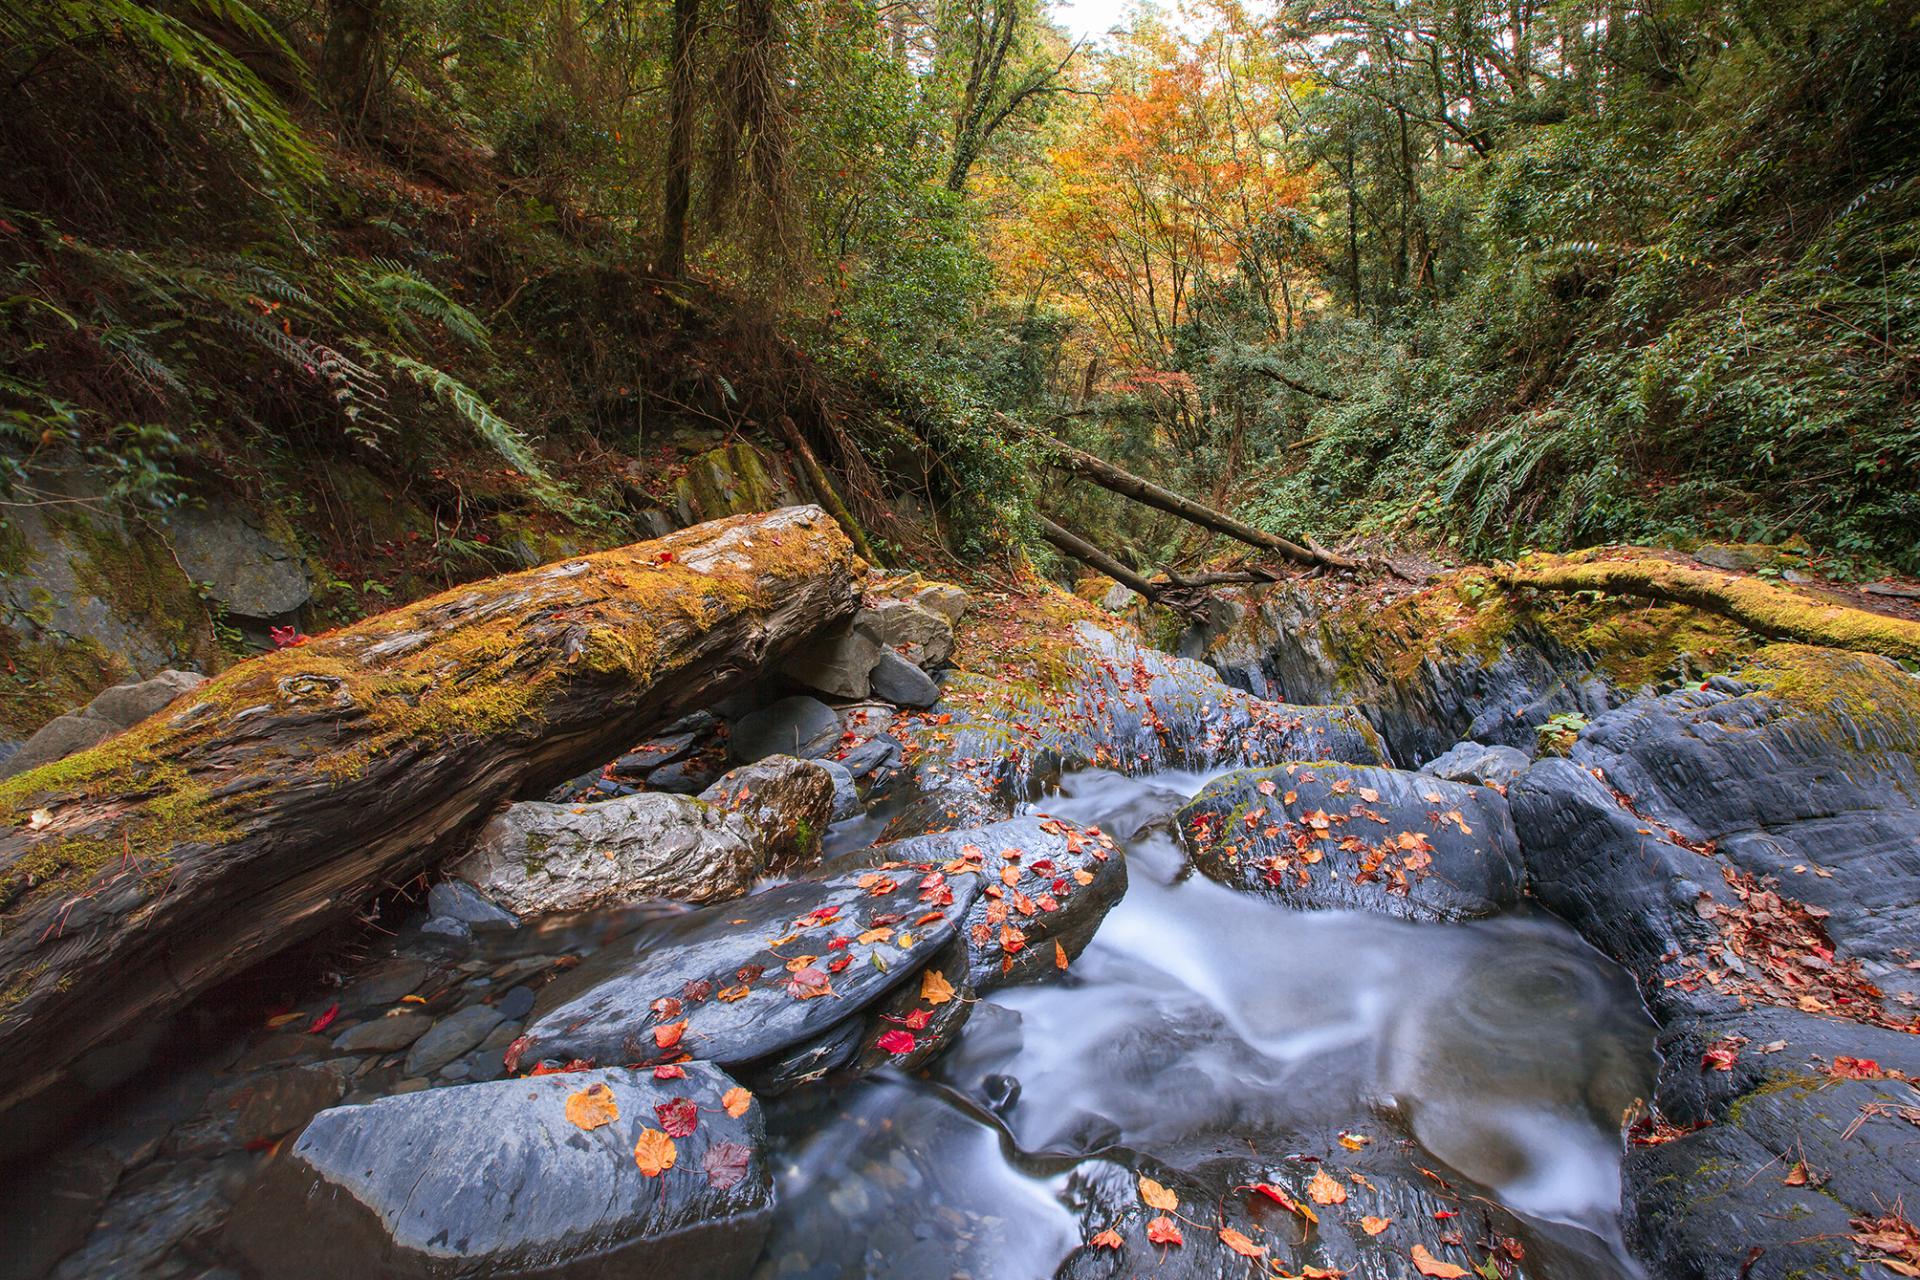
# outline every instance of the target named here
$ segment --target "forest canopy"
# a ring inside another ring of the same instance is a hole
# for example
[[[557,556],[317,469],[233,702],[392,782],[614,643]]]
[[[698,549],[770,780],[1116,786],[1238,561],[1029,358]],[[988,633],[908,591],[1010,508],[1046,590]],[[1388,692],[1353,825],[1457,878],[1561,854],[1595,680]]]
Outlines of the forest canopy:
[[[885,512],[918,511],[949,550],[1044,557],[1035,516],[1062,502],[1033,461],[1062,439],[1286,536],[1422,538],[1474,556],[1603,542],[1806,538],[1841,561],[1920,568],[1920,425],[1913,388],[1920,331],[1920,33],[1914,5],[1860,0],[1296,0],[1139,8],[1107,35],[1077,39],[1041,0],[38,0],[2,14],[0,412],[9,492],[36,494],[35,460],[63,451],[106,469],[126,502],[166,506],[195,475],[275,482],[273,458],[337,452],[429,469],[477,449],[531,506],[586,524],[624,519],[617,458],[647,458],[664,421],[756,426],[815,450],[884,547],[915,536]],[[1092,491],[1072,496],[1073,521],[1139,564],[1202,557],[1191,531]]]

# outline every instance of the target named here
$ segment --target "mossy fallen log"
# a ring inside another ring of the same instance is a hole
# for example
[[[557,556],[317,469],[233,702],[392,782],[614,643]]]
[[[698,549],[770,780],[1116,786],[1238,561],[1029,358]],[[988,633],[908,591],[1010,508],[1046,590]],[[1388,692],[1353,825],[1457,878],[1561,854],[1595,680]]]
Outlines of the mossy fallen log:
[[[465,586],[236,666],[161,713],[95,748],[0,783],[0,1053],[11,1065],[0,1091],[0,1111],[55,1082],[63,1064],[342,917],[378,888],[418,872],[503,802],[539,792],[641,739],[653,727],[724,697],[792,647],[854,610],[856,559],[846,537],[820,508],[806,506],[712,522],[663,538]]]
[[[1560,592],[1597,591],[1681,604],[1721,614],[1766,637],[1920,661],[1920,623],[1826,602],[1752,576],[1690,568],[1652,555],[1575,557],[1542,557],[1492,569],[1491,576],[1503,587]]]

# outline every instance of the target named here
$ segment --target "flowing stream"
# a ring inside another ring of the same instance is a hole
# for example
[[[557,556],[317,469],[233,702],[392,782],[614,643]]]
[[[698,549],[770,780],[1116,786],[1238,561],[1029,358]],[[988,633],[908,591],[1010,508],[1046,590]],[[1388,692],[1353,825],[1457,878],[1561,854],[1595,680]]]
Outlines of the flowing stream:
[[[1185,856],[1158,821],[1206,783],[1203,775],[1167,773],[1137,779],[1092,769],[1075,774],[1033,807],[1123,836],[1131,885],[1088,948],[1056,982],[996,991],[975,1009],[956,1046],[923,1078],[876,1078],[835,1091],[802,1091],[774,1105],[780,1218],[757,1275],[784,1280],[1046,1277],[1080,1240],[1088,1207],[1141,1157],[1188,1169],[1224,1157],[1274,1159],[1331,1146],[1344,1134],[1405,1169],[1415,1184],[1431,1170],[1482,1191],[1518,1216],[1529,1233],[1529,1274],[1572,1280],[1639,1277],[1619,1241],[1620,1116],[1652,1084],[1652,1028],[1629,979],[1554,920],[1519,917],[1456,925],[1413,924],[1365,913],[1292,911],[1185,873]]]

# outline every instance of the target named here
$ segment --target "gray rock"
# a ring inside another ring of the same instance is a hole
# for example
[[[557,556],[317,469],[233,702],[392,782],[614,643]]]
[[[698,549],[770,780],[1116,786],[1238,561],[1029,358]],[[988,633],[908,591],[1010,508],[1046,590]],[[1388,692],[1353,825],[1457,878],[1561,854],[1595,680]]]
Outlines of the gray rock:
[[[583,805],[559,805],[540,802],[517,803],[485,824],[472,851],[447,868],[493,902],[521,916],[659,897],[692,902],[714,901],[743,894],[765,867],[750,823],[743,817],[682,795],[647,793]],[[831,784],[821,775],[823,792]]]
[[[1446,921],[1480,918],[1514,906],[1521,896],[1523,877],[1519,845],[1505,800],[1497,792],[1400,770],[1319,762],[1237,772],[1209,783],[1179,814],[1179,825],[1197,868],[1213,880],[1301,908],[1369,910],[1407,920]]]
[[[124,728],[129,727],[164,709],[176,698],[206,683],[207,677],[196,672],[165,669],[146,680],[114,686],[101,692],[87,706],[86,713]]]
[[[890,735],[879,734],[850,749],[839,761],[855,779],[865,777],[878,769],[899,764],[904,753],[901,744]]]
[[[383,965],[357,982],[344,993],[341,1002],[344,1008],[360,1008],[393,1003],[405,995],[414,993],[428,973],[426,963],[411,959],[396,959]]]
[[[854,629],[869,636],[881,646],[892,649],[917,667],[930,668],[944,665],[950,657],[954,643],[953,624],[944,615],[907,600],[881,599],[858,611],[853,622]]]
[[[720,1101],[734,1082],[708,1063],[692,1062],[681,1080],[655,1081],[649,1073],[614,1069],[441,1088],[322,1112],[284,1155],[270,1162],[234,1214],[225,1242],[263,1275],[349,1280],[378,1276],[411,1280],[474,1275],[572,1280],[619,1275],[673,1276],[681,1280],[717,1280],[749,1271],[770,1224],[772,1195],[758,1104],[734,1119]],[[696,1129],[674,1141],[675,1164],[655,1178],[640,1172],[632,1152],[642,1130],[659,1127],[655,1107],[682,1098],[698,1107]],[[618,1118],[587,1131],[566,1118],[568,1096],[595,1086],[610,1090]]]
[[[863,699],[869,692],[868,674],[881,652],[880,642],[848,622],[798,650],[783,660],[778,670],[796,681],[831,697]]]
[[[639,779],[660,766],[681,758],[692,750],[697,736],[693,731],[667,735],[646,741],[619,757],[612,766],[615,776],[627,779]]]
[[[763,867],[794,866],[818,856],[822,835],[833,818],[835,795],[832,775],[818,763],[775,754],[728,772],[697,798],[721,811],[736,813],[748,823]]]
[[[166,519],[177,560],[192,580],[203,583],[229,613],[256,620],[278,619],[298,609],[310,596],[311,586],[300,554],[264,532],[254,517],[237,509],[180,509]]]
[[[477,1046],[502,1019],[497,1009],[478,1004],[469,1006],[441,1020],[414,1042],[403,1065],[405,1076],[427,1076]]]
[[[1488,745],[1469,741],[1459,743],[1441,755],[1421,765],[1419,771],[1447,780],[1484,786],[1491,784],[1508,785],[1531,765],[1532,760],[1525,752],[1513,747]]]
[[[730,749],[735,761],[749,763],[776,753],[808,758],[824,755],[839,739],[842,730],[841,721],[832,708],[812,697],[797,695],[784,698],[741,717],[732,727]]]
[[[457,942],[470,942],[473,935],[472,926],[465,921],[452,917],[434,916],[425,921],[421,926],[421,932],[427,936]]]
[[[221,1190],[220,1166],[214,1162],[194,1160],[183,1165],[167,1177],[111,1199],[86,1244],[62,1260],[52,1274],[55,1280],[96,1280],[100,1277],[166,1274],[158,1269],[182,1244],[213,1236],[229,1208]]]
[[[955,877],[923,897],[918,876],[861,870],[783,885],[735,902],[677,917],[648,932],[627,954],[613,947],[588,959],[570,977],[575,995],[536,1018],[519,1045],[513,1066],[522,1069],[536,1059],[611,1061],[642,1065],[671,1060],[689,1051],[727,1067],[745,1064],[813,1039],[907,979],[949,939],[981,890],[980,876]],[[792,957],[805,954],[816,956],[819,987],[806,985],[785,967]],[[659,1048],[654,1029],[683,1021],[683,1034]],[[872,926],[888,930],[864,943],[856,939]],[[777,950],[768,942],[787,937]],[[939,918],[916,923],[932,912]]]
[[[862,806],[862,801],[853,775],[846,765],[838,761],[823,759],[816,762],[827,771],[833,785],[833,793],[830,820],[836,822],[860,813]]]
[[[121,726],[83,712],[60,715],[45,724],[0,765],[0,778],[9,777],[60,759],[93,746],[120,730]]]
[[[428,909],[434,916],[458,919],[472,925],[488,925],[512,927],[519,923],[517,917],[480,894],[472,885],[460,880],[448,880],[435,883],[429,888]]]
[[[525,1017],[535,1003],[535,995],[531,987],[519,986],[507,992],[494,1006],[504,1019],[519,1019]]]
[[[931,707],[940,697],[940,689],[921,669],[893,650],[889,649],[881,654],[871,673],[870,684],[875,694],[897,705],[918,708]]]
[[[655,769],[646,776],[647,790],[684,795],[694,795],[712,784],[724,770],[724,758],[712,753],[704,752],[670,762]]]
[[[344,1052],[357,1053],[391,1053],[409,1047],[433,1025],[433,1019],[424,1013],[401,1013],[390,1016],[378,1017],[350,1028],[333,1039],[334,1046]]]
[[[304,1124],[316,1112],[340,1100],[345,1091],[345,1073],[328,1063],[282,1068],[247,1081],[232,1098],[228,1107],[237,1111],[234,1132],[240,1142],[254,1142],[278,1137]]]
[[[958,623],[968,603],[968,595],[964,590],[951,584],[935,582],[927,585],[914,592],[911,598],[914,603],[945,618],[950,625]]]

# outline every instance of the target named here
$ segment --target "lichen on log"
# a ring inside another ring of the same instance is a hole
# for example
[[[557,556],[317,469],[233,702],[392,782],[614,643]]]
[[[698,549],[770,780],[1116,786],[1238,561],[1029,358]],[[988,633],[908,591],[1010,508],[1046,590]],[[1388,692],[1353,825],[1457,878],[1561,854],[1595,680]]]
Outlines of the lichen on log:
[[[0,1090],[0,1111],[52,1083],[61,1064],[340,918],[377,888],[417,872],[506,801],[543,790],[637,741],[653,728],[739,688],[773,660],[855,609],[855,557],[846,536],[817,506],[719,520],[662,538],[465,586],[235,666],[169,709],[92,749],[0,783],[0,1050],[15,1067]]]

